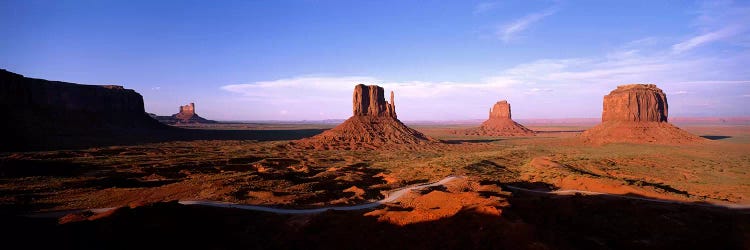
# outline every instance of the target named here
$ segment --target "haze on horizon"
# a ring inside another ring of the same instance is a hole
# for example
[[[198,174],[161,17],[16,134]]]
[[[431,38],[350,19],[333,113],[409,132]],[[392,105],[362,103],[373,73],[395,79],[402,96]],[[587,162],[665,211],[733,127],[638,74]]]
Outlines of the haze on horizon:
[[[306,120],[343,119],[351,116],[351,91],[356,83],[377,84],[395,92],[397,113],[402,120],[453,120],[486,118],[490,106],[502,98],[511,102],[514,118],[551,118],[600,117],[603,95],[624,83],[654,83],[667,93],[670,117],[699,116],[750,116],[750,2],[725,1],[413,1],[352,2],[348,1],[232,1],[210,2],[184,1],[0,1],[0,34],[0,67],[30,77],[87,84],[119,84],[143,94],[147,112],[165,115],[176,113],[179,106],[193,101],[200,116],[216,120]]]

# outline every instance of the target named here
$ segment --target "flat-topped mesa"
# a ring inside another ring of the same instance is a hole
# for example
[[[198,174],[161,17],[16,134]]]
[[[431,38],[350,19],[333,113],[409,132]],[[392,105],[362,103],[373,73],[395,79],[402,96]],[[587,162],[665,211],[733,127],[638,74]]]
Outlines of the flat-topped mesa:
[[[165,124],[172,125],[189,124],[212,123],[217,123],[216,121],[210,120],[203,118],[196,113],[195,104],[190,102],[188,105],[180,106],[179,108],[179,112],[170,116],[158,116],[154,115],[152,117]]]
[[[511,119],[511,109],[510,105],[506,100],[502,100],[494,104],[494,105],[490,110],[489,115],[489,119]]]
[[[144,108],[143,97],[135,91],[118,85],[88,85],[32,78],[0,69],[0,108],[3,112],[4,123],[0,125],[1,149],[11,149],[18,150],[51,148],[63,141],[68,145],[86,144],[82,141],[94,143],[103,142],[112,135],[124,134],[137,131],[141,132],[153,129],[165,129],[166,127],[147,115]]]
[[[195,107],[194,103],[189,103],[189,104],[184,106],[180,106],[179,113],[191,114],[195,114]]]
[[[693,135],[669,123],[667,119],[668,109],[666,94],[654,84],[630,84],[628,85],[621,85],[604,97],[603,104],[602,123],[585,131],[581,136],[585,142],[594,144],[623,143],[678,144],[700,142],[703,138]]]
[[[177,119],[189,119],[195,115],[195,107],[194,103],[189,103],[188,105],[182,106],[179,107],[179,111],[178,113],[174,115]]]
[[[390,103],[386,102],[384,96],[384,88],[374,85],[369,85],[359,84],[355,86],[353,97],[353,116],[360,116],[390,117],[397,118],[394,101],[394,94],[391,90]]]
[[[668,112],[668,107],[666,94],[654,84],[630,84],[626,85],[621,85],[604,97],[603,105],[602,122],[616,121],[621,122],[667,122]]]

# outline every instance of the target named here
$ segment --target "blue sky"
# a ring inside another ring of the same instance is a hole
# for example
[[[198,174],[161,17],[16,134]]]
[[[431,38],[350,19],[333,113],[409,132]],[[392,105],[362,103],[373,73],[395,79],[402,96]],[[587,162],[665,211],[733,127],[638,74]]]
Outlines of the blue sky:
[[[1,1],[0,13],[0,67],[30,77],[90,84],[119,84],[143,94],[147,111],[163,115],[175,113],[180,105],[196,101],[197,112],[206,118],[222,120],[298,120],[343,119],[351,115],[351,91],[356,83],[378,84],[396,92],[397,111],[401,120],[444,120],[485,118],[490,107],[496,100],[507,99],[512,105],[514,118],[551,118],[600,117],[602,97],[618,85],[629,83],[655,83],[667,93],[671,116],[750,116],[750,5],[747,1],[98,1]]]

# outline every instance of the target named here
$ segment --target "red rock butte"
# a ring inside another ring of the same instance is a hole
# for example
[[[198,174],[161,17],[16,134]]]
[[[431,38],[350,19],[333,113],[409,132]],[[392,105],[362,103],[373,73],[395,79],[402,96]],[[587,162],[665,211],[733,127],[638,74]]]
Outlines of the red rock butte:
[[[703,139],[678,128],[668,122],[668,106],[666,94],[654,84],[630,84],[628,85],[621,85],[604,97],[603,104],[602,123],[586,131],[581,135],[585,142],[595,144],[602,144],[618,142],[636,143],[671,144],[680,144],[697,142]]]
[[[170,116],[160,116],[152,115],[152,117],[163,123],[171,125],[184,124],[207,124],[218,123],[215,121],[206,119],[198,115],[196,112],[195,103],[189,103],[188,105],[180,106],[179,108],[179,112]]]
[[[341,124],[316,136],[296,141],[292,144],[319,149],[375,149],[390,145],[404,144],[409,145],[416,145],[433,143],[438,141],[404,125],[396,116],[394,99],[394,93],[390,92],[390,103],[385,101],[384,88],[374,85],[366,85],[360,84],[355,86],[353,96],[353,115]]]
[[[188,105],[180,106],[177,114],[172,115],[172,119],[173,117],[179,125],[179,123],[185,124],[192,123],[216,123],[216,121],[206,119],[201,117],[196,113],[195,104],[190,102]]]
[[[196,115],[195,112],[195,108],[194,103],[189,103],[188,105],[182,106],[179,107],[179,112],[173,116],[179,119],[186,120],[191,118]]]
[[[533,136],[534,132],[531,130],[516,122],[511,119],[511,109],[510,105],[505,99],[494,104],[489,113],[489,119],[482,123],[479,127],[462,130],[451,131],[456,134],[490,136]]]

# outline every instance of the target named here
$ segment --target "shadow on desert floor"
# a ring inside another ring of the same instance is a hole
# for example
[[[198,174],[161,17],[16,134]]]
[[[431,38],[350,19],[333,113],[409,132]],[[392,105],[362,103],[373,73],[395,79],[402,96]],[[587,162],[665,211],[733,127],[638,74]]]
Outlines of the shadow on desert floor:
[[[70,149],[81,149],[93,147],[112,146],[129,146],[150,143],[155,143],[175,141],[228,140],[278,141],[289,140],[295,140],[310,137],[322,133],[326,129],[294,129],[264,130],[227,130],[205,129],[187,129],[171,127],[167,129],[135,131],[137,130],[103,132],[93,135],[80,136],[76,135],[66,135],[14,138],[8,143],[0,146],[0,150],[5,151],[59,150]]]
[[[485,143],[501,141],[504,139],[496,139],[454,139],[440,140],[443,142],[447,144],[453,144],[472,143]]]
[[[468,206],[450,217],[398,226],[364,214],[368,211],[346,212],[327,212],[311,215],[283,215],[234,209],[179,205],[175,202],[158,203],[132,208],[121,208],[105,217],[90,221],[74,222],[60,225],[54,220],[33,219],[7,215],[5,227],[13,228],[7,238],[28,248],[86,249],[131,248],[170,248],[317,249],[355,248],[360,249],[678,249],[740,249],[747,247],[750,230],[750,216],[747,212],[718,207],[708,207],[634,200],[595,195],[532,195],[518,192],[505,197],[509,203],[499,215],[485,214]],[[541,184],[528,183],[522,186],[533,187]]]
[[[711,140],[721,140],[725,139],[732,138],[732,136],[714,135],[703,135],[699,137]]]
[[[586,130],[544,130],[542,131],[534,131],[538,134],[553,133],[581,133],[585,131]]]

